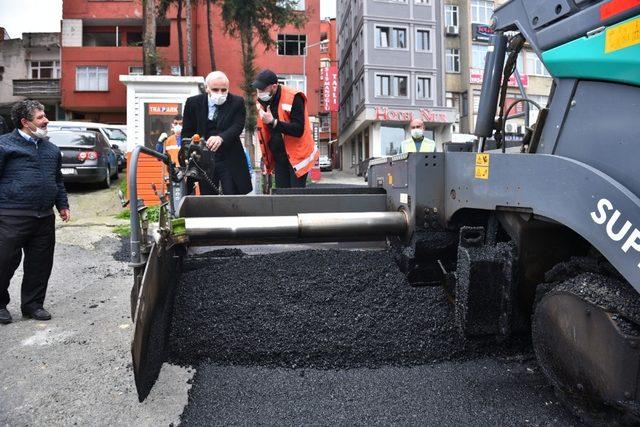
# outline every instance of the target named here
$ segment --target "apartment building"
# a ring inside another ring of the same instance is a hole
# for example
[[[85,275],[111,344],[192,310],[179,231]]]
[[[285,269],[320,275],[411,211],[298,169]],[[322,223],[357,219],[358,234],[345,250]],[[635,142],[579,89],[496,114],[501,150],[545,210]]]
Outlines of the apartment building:
[[[455,132],[466,133],[473,133],[477,115],[483,78],[484,65],[490,37],[493,32],[490,26],[490,20],[494,10],[507,0],[444,0],[444,22],[446,69],[446,105],[454,108],[458,119],[454,125]],[[525,45],[519,56],[517,66],[523,88],[527,97],[544,106],[547,102],[552,83],[552,79],[537,55]],[[506,126],[507,133],[519,135],[525,122],[524,111],[526,107],[519,103],[514,109]],[[513,76],[509,82],[507,106],[517,98],[522,98],[517,79]],[[530,123],[534,123],[537,117],[537,109],[529,107]]]
[[[0,29],[0,112],[8,123],[11,107],[15,102],[26,99],[36,99],[45,105],[47,115],[51,119],[60,118],[63,114],[60,105],[61,98],[60,87],[61,68],[60,63],[60,33],[23,33],[22,38],[10,39],[2,27]]]
[[[63,5],[62,38],[62,67],[61,96],[67,119],[95,121],[109,123],[125,123],[126,88],[119,80],[119,75],[142,74],[142,54],[143,16],[142,3],[138,0],[64,0]],[[317,115],[320,104],[320,29],[319,0],[297,0],[297,10],[307,15],[307,24],[302,28],[287,27],[273,30],[271,35],[278,43],[277,47],[267,51],[261,44],[256,47],[255,66],[257,70],[269,68],[278,74],[282,82],[305,91],[308,97],[310,114]],[[243,81],[240,40],[225,35],[219,8],[214,5],[212,16],[216,68],[226,73],[230,79],[232,93],[240,94]],[[159,75],[180,75],[177,9],[172,5],[165,18],[158,19],[156,41],[159,58]],[[211,70],[209,51],[206,5],[201,2],[192,2],[192,39],[194,75],[206,76]],[[183,48],[186,41],[185,10],[182,14]]]
[[[336,18],[321,20],[320,35],[320,82],[321,86],[320,97],[320,107],[318,119],[319,125],[319,148],[322,155],[327,155],[331,160],[334,168],[340,168],[340,157],[337,149],[338,135],[338,114],[339,108],[338,85],[338,65],[336,31]]]
[[[395,155],[399,152],[401,142],[409,136],[409,123],[412,118],[421,118],[425,121],[428,137],[436,140],[438,145],[451,140],[452,125],[456,120],[454,108],[446,107],[444,65],[445,59],[443,27],[444,13],[442,0],[342,0],[337,2],[337,20],[340,96],[339,139],[343,169],[359,172],[368,158]]]

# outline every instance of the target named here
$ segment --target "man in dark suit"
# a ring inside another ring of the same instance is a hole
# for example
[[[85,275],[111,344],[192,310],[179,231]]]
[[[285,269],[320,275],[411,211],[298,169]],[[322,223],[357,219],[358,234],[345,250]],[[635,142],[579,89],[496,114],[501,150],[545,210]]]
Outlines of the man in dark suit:
[[[47,119],[42,104],[31,99],[15,103],[10,114],[16,130],[0,137],[0,324],[12,323],[12,316],[6,307],[10,301],[8,287],[24,251],[23,275],[21,294],[21,308],[23,316],[43,321],[51,319],[51,314],[43,307],[54,258],[55,236],[55,219],[53,207],[57,208],[63,221],[69,221],[71,214],[61,172],[61,154],[59,148],[47,139]]]
[[[222,189],[222,193],[226,195],[246,194],[252,191],[252,185],[247,163],[240,136],[244,128],[246,113],[243,98],[229,93],[229,80],[224,73],[216,71],[209,74],[205,81],[207,93],[188,98],[184,107],[182,137],[189,138],[198,133],[205,142],[211,153],[205,151],[205,155],[211,156],[215,167],[209,170],[209,175],[217,186]],[[214,188],[205,181],[200,181],[201,194],[217,194]]]

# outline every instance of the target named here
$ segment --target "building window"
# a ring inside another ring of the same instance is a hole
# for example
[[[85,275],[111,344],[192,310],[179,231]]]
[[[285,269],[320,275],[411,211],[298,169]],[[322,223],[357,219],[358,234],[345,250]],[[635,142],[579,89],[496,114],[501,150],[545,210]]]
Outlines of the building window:
[[[76,91],[108,91],[108,68],[105,66],[80,66],[76,68]]]
[[[424,30],[418,29],[416,32],[416,51],[430,51],[430,30]]]
[[[364,76],[362,76],[360,80],[360,86],[361,90],[360,95],[360,101],[364,101],[365,97],[365,83]]]
[[[293,3],[292,8],[293,10],[297,10],[304,11],[305,9],[305,0],[295,0]]]
[[[331,119],[330,115],[326,114],[321,114],[320,116],[319,114],[320,123],[320,127],[322,132],[330,132],[331,130]]]
[[[408,80],[407,76],[378,75],[376,75],[376,96],[381,97],[407,97],[407,84]]]
[[[486,45],[472,44],[472,56],[471,67],[475,69],[484,69],[485,62],[486,56],[488,50],[488,46]]]
[[[493,1],[481,0],[471,0],[471,12],[472,22],[476,23],[487,24],[489,23],[492,15],[494,6]]]
[[[170,68],[170,72],[172,76],[181,76],[181,73],[180,66],[171,66]]]
[[[297,34],[291,35],[279,34],[277,43],[278,45],[278,55],[296,56],[303,55],[305,50],[306,44],[306,35]]]
[[[431,78],[427,77],[417,77],[416,82],[416,99],[431,99],[432,97],[431,82]]]
[[[375,48],[392,48],[405,49],[407,46],[407,28],[383,27],[376,26],[375,31]]]
[[[142,66],[129,66],[128,69],[129,75],[142,75],[144,74]]]
[[[445,25],[448,26],[458,26],[458,12],[459,10],[457,5],[445,5]]]
[[[60,65],[59,61],[31,61],[30,65],[31,71],[31,79],[55,79],[60,78]]]
[[[536,55],[532,53],[528,53],[526,56],[526,68],[529,75],[541,76],[550,77],[550,75],[546,68],[540,59]]]
[[[305,76],[292,74],[290,75],[279,75],[278,83],[292,88],[298,91],[306,92]]]
[[[460,50],[456,48],[452,48],[450,49],[446,49],[446,72],[451,73],[460,73]]]
[[[399,153],[402,141],[405,139],[405,129],[400,127],[380,126],[381,154],[384,156],[390,156],[395,155]]]
[[[423,5],[427,5],[429,4],[429,0],[415,0],[415,4]]]

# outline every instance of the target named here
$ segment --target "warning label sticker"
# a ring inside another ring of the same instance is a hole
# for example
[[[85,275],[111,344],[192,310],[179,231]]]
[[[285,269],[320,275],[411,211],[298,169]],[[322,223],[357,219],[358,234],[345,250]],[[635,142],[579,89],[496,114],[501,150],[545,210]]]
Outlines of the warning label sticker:
[[[476,166],[489,166],[489,154],[483,153],[478,153],[480,154],[476,154]]]
[[[490,158],[489,154],[481,153],[476,154],[475,167],[475,179],[489,179],[489,166]]]
[[[610,28],[606,31],[605,42],[605,53],[611,53],[640,43],[640,18],[636,18],[620,25]]]

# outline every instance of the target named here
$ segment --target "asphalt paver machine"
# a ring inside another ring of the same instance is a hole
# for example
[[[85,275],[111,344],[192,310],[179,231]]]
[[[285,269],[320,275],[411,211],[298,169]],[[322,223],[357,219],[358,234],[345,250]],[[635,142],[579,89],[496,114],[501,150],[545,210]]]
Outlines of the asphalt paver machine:
[[[530,332],[539,366],[566,402],[585,413],[612,415],[623,422],[640,423],[640,174],[637,166],[640,154],[640,48],[640,2],[633,0],[513,0],[496,9],[492,22],[493,34],[486,62],[476,128],[479,143],[473,149],[448,146],[444,152],[403,154],[371,162],[368,174],[369,187],[361,190],[314,190],[265,196],[167,197],[158,231],[147,241],[143,207],[132,208],[132,263],[135,273],[132,301],[135,331],[132,349],[136,384],[142,401],[153,385],[166,354],[166,335],[170,324],[173,295],[182,260],[191,246],[217,246],[227,244],[378,239],[385,237],[410,282],[419,285],[442,285],[454,304],[456,329],[463,338],[488,337],[504,341],[515,333]],[[527,44],[540,58],[554,79],[548,104],[543,106],[524,98],[515,102],[540,108],[536,123],[528,128],[521,147],[505,147],[505,122],[515,104],[506,102],[506,85],[516,70],[518,52]],[[496,141],[498,149],[485,150],[488,137]],[[135,174],[131,174],[130,188],[135,188]]]

